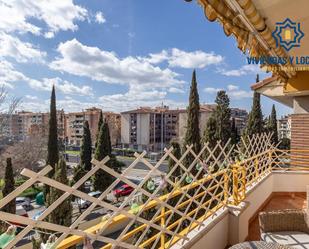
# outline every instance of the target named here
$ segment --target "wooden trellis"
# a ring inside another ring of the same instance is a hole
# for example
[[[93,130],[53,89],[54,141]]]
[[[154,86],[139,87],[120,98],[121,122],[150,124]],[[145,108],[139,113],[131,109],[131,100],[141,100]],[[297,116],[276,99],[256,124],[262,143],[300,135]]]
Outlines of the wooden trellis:
[[[110,158],[106,157],[102,161],[92,160],[93,168],[72,186],[68,186],[47,177],[51,167],[47,166],[37,173],[25,168],[21,174],[29,179],[10,194],[0,201],[0,209],[21,194],[26,189],[37,183],[42,183],[65,192],[60,198],[49,206],[35,221],[30,218],[4,212],[0,212],[1,220],[8,222],[21,224],[25,226],[9,244],[6,248],[11,248],[34,229],[46,229],[60,234],[54,246],[63,249],[80,243],[85,235],[94,241],[98,241],[104,244],[103,248],[169,248],[177,242],[184,243],[188,238],[188,233],[194,229],[202,229],[204,220],[214,215],[218,209],[223,208],[231,202],[237,203],[243,199],[246,188],[246,184],[258,180],[269,167],[269,151],[271,151],[270,135],[265,134],[244,140],[242,146],[237,148],[245,157],[240,163],[232,160],[231,155],[235,156],[235,148],[229,141],[223,145],[219,141],[214,148],[210,148],[206,143],[198,153],[193,151],[192,146],[188,146],[179,159],[172,154],[173,148],[165,149],[165,153],[157,163],[153,164],[145,157],[146,152],[139,154],[135,152],[135,160],[120,174],[106,165]],[[46,218],[64,201],[71,195],[90,202],[92,204],[74,220],[71,225],[67,227],[47,222]],[[97,199],[78,189],[99,170],[103,170],[116,179]],[[82,230],[77,228],[97,206],[109,211],[108,219],[103,220],[93,228]],[[118,206],[107,201],[107,197],[119,183],[126,183],[134,189]],[[130,172],[136,168],[138,164],[142,164],[148,171],[138,185],[129,179]],[[121,222],[125,224],[117,238],[106,235],[106,231],[115,224]],[[161,175],[160,183],[150,190],[145,187],[149,181],[153,181],[153,175]],[[168,159],[173,160],[174,164],[167,172],[162,171],[160,167]],[[136,202],[136,195],[143,195],[143,203],[136,203],[135,209],[129,208],[131,204]],[[192,159],[189,165],[185,165],[185,160],[189,155]],[[175,172],[181,171],[181,175],[175,176]]]

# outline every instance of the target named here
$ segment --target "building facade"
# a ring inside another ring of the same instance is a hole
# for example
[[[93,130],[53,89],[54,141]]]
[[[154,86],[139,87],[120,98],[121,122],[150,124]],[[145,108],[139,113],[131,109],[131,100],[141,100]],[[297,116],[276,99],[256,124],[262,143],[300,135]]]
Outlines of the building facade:
[[[49,113],[39,113],[21,111],[23,112],[18,112],[11,115],[0,115],[0,121],[3,125],[1,133],[2,137],[8,137],[14,140],[23,140],[31,136],[38,135],[44,137],[48,136],[49,117]],[[81,144],[83,133],[83,124],[86,119],[88,121],[93,143],[95,143],[98,129],[98,123],[101,109],[93,107],[81,112],[66,113],[62,110],[58,110],[57,113],[58,139],[69,145],[81,146]],[[109,125],[112,146],[120,143],[120,115],[112,112],[103,112],[103,117],[106,118]]]
[[[81,112],[77,112],[71,113],[66,114],[66,119],[67,127],[66,132],[67,144],[71,145],[80,146],[82,142],[83,132],[83,125],[84,121],[88,121],[93,145],[95,144],[96,139],[98,131],[98,125],[101,109],[93,107]],[[109,127],[112,145],[117,145],[120,140],[120,114],[115,113],[111,112],[103,112],[103,118],[107,120]]]
[[[287,138],[290,139],[291,137],[291,116],[289,115],[290,116],[285,116],[280,118],[277,122],[278,136],[279,139]]]
[[[143,107],[133,110],[121,113],[121,140],[122,146],[135,149],[140,151],[144,150],[156,152],[162,151],[169,144],[172,139],[182,142],[185,136],[188,115],[186,109],[170,109],[166,106],[153,108],[147,107]],[[206,104],[200,106],[199,126],[200,130],[200,136],[202,137],[207,121],[215,109],[216,105]],[[241,132],[246,124],[248,115],[247,111],[237,108],[232,108],[231,116],[235,118],[237,129]]]

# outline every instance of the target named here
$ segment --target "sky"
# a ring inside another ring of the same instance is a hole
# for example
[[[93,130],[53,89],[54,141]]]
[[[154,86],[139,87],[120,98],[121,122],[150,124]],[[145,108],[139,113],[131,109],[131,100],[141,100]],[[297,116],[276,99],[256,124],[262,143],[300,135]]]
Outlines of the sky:
[[[232,107],[239,107],[249,111],[252,104],[252,92],[249,87],[255,82],[256,73],[260,73],[260,80],[269,76],[257,67],[246,65],[246,56],[239,50],[233,37],[226,37],[220,24],[209,22],[205,17],[202,9],[195,1],[188,3],[183,0],[158,0],[154,1],[136,0],[41,0],[0,0],[0,84],[4,85],[10,95],[23,98],[19,109],[30,111],[48,111],[50,94],[52,85],[56,86],[57,108],[67,111],[79,111],[94,106],[102,108],[106,111],[120,112],[144,106],[168,105],[172,109],[187,106],[192,71],[196,69],[200,103],[213,103],[218,90],[226,90],[230,98]],[[264,115],[269,115],[272,104],[276,104],[278,116],[291,113],[291,109],[262,96],[262,109]]]

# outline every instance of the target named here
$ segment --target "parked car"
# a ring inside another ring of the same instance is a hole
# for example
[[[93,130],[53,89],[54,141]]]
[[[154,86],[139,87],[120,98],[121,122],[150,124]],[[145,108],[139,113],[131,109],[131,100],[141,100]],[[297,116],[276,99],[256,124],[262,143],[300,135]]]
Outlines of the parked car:
[[[16,215],[23,216],[24,217],[28,217],[28,213],[27,212],[23,206],[16,206]]]
[[[79,206],[80,206],[81,209],[85,209],[89,207],[91,204],[92,203],[87,200],[79,199],[77,201]],[[87,194],[91,196],[93,196],[91,197],[97,198],[103,193],[99,191],[94,191],[96,192],[91,192]]]
[[[126,196],[130,194],[132,191],[133,193],[134,188],[128,185],[129,184],[125,184],[120,187],[114,190],[114,195],[117,197]]]
[[[19,205],[20,206],[16,206],[16,215],[25,217],[29,217],[27,212],[24,207]],[[17,233],[21,231],[22,229],[21,227],[25,226],[24,225],[17,223],[13,223],[11,224],[17,226]]]
[[[21,206],[25,208],[26,210],[30,210],[31,208],[31,202],[30,198],[26,197],[17,197],[15,203],[16,201],[16,206]]]

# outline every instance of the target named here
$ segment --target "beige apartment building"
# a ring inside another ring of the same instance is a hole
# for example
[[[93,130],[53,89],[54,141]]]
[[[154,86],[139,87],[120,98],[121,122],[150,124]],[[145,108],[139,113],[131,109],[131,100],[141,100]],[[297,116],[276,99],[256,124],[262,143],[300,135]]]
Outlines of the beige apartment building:
[[[73,145],[80,146],[83,134],[83,123],[86,119],[89,123],[89,127],[91,132],[93,145],[95,143],[98,127],[98,123],[101,109],[93,107],[81,112],[67,113],[67,114],[62,110],[57,110],[57,116],[58,136],[60,140],[65,141],[67,145]],[[31,136],[38,135],[43,137],[47,137],[48,133],[49,113],[39,113],[21,111],[8,116],[9,115],[1,115],[0,119],[3,120],[4,126],[1,132],[3,136],[18,140],[23,140]],[[112,145],[117,145],[120,141],[120,115],[112,112],[103,112],[103,117],[107,119],[110,131]]]
[[[137,109],[124,112],[121,113],[121,146],[135,149],[141,151],[141,150],[156,151],[154,152],[161,151],[169,144],[172,139],[175,139],[179,141],[183,141],[186,132],[187,118],[187,113],[186,109],[171,109],[167,106],[153,108],[147,107],[141,107]],[[205,104],[200,106],[200,124],[199,122],[201,137],[208,119],[217,105],[211,104]],[[231,116],[235,118],[236,126],[241,133],[247,121],[248,111],[237,108],[232,108]]]
[[[19,140],[23,140],[28,137],[38,135],[43,137],[48,135],[48,131],[49,113],[37,113],[21,111],[10,115],[2,115],[2,118],[6,118],[5,124],[4,135],[11,138]],[[65,121],[65,115],[63,110],[57,110],[57,116],[58,134],[60,139],[64,139],[65,137],[66,124]]]
[[[98,128],[98,123],[100,115],[101,109],[93,107],[81,112],[77,112],[71,113],[66,114],[66,120],[67,126],[66,130],[67,144],[73,145],[80,146],[82,141],[83,131],[83,125],[84,121],[88,121],[92,139],[92,143],[95,144]],[[112,112],[103,112],[103,118],[106,118],[109,126],[112,145],[117,145],[120,140],[120,115]]]

